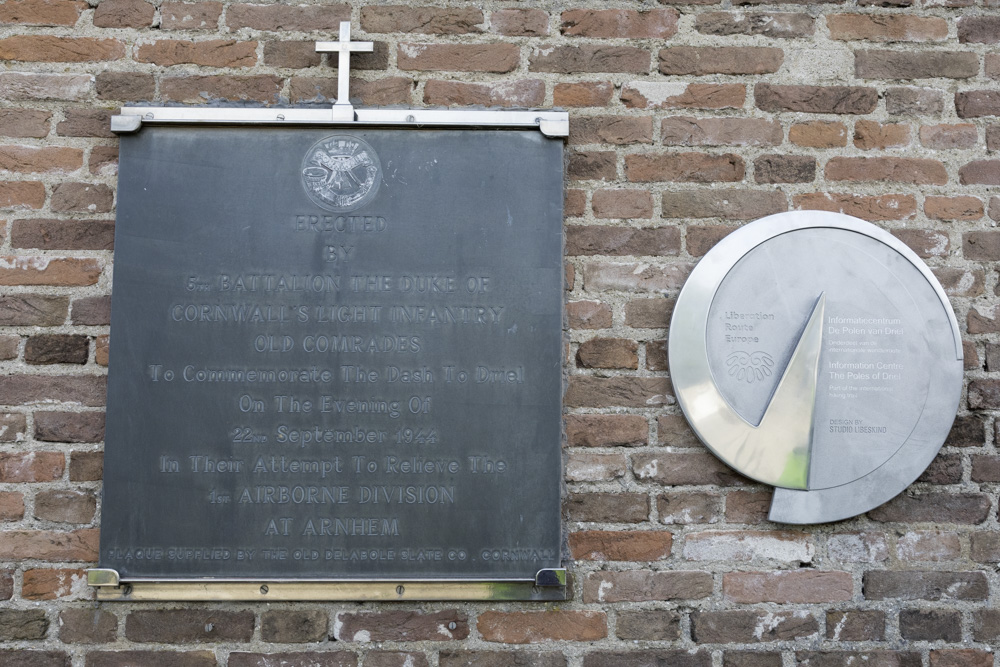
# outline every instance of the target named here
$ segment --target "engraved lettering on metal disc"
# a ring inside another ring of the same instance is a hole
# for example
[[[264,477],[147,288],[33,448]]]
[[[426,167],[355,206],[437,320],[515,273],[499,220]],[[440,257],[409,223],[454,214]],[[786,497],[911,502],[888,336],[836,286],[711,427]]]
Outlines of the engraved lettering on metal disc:
[[[345,135],[336,135],[322,139],[312,146],[304,157],[302,167],[302,182],[308,196],[315,203],[325,209],[337,212],[347,212],[361,207],[373,199],[379,190],[382,172],[378,155],[368,143],[357,137]]]
[[[773,215],[745,226],[722,240],[696,267],[679,295],[671,323],[668,349],[671,374],[680,407],[700,439],[727,464],[751,478],[777,487],[769,518],[788,523],[815,523],[839,520],[871,510],[901,492],[925,470],[947,436],[956,413],[962,385],[962,348],[957,323],[944,291],[926,265],[895,237],[864,221],[841,214],[809,211]]]

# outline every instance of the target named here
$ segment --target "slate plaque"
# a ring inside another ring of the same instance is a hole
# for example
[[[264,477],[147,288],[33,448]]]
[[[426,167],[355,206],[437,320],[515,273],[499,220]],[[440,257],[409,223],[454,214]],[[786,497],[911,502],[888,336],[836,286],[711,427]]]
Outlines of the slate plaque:
[[[560,435],[562,320],[562,143],[536,131],[174,127],[147,127],[121,140],[100,566],[117,570],[123,580],[170,578],[401,578],[532,579],[541,568],[560,567]]]

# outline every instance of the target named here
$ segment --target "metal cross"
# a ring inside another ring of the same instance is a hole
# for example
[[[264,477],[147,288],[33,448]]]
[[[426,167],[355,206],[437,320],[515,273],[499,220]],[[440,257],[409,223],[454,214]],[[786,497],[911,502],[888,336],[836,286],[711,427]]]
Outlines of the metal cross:
[[[349,97],[349,77],[350,73],[349,60],[351,51],[364,52],[370,52],[374,50],[373,42],[350,42],[350,21],[341,21],[339,31],[339,42],[316,42],[315,51],[322,53],[339,52],[338,71],[338,94],[334,107],[334,111],[350,111],[350,120],[354,120],[353,111]]]

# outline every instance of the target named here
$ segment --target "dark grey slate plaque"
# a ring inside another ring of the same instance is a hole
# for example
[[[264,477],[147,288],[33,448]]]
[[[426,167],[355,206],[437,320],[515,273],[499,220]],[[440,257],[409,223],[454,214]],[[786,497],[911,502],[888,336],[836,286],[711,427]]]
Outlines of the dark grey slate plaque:
[[[257,578],[533,578],[538,569],[560,566],[559,543],[562,261],[562,143],[536,131],[147,127],[121,141],[100,567],[117,569],[122,579],[206,577]]]

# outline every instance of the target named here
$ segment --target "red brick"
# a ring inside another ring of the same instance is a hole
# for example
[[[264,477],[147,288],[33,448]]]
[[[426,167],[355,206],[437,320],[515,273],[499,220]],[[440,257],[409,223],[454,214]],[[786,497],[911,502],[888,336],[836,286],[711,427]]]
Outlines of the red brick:
[[[710,47],[678,46],[659,50],[659,72],[668,75],[707,75],[711,74],[756,75],[777,72],[784,59],[783,49],[768,47]]]
[[[0,181],[0,209],[37,209],[43,207],[45,200],[45,188],[41,182],[33,181]]]
[[[52,115],[50,111],[34,109],[0,109],[0,136],[20,138],[42,138],[48,135]]]
[[[65,322],[68,305],[68,301],[66,297],[31,294],[17,294],[6,296],[0,296],[0,326],[56,326]]]
[[[1000,17],[994,16],[963,16],[958,21],[958,35],[960,43],[976,43],[995,44],[1000,43]]]
[[[352,99],[368,105],[385,105],[410,103],[414,83],[411,79],[403,77],[390,77],[371,81],[352,78],[350,87]],[[335,100],[337,93],[337,80],[326,77],[292,77],[290,84],[290,96],[293,101],[302,102],[319,102]]]
[[[337,614],[334,625],[334,633],[337,640],[346,641],[380,642],[384,641],[461,640],[469,636],[469,625],[467,615],[452,609],[428,613],[406,610],[397,610],[378,612],[360,612],[354,613],[342,612]]]
[[[618,453],[597,453],[590,451],[572,451],[565,457],[565,479],[569,482],[591,482],[610,481],[624,477],[627,465],[624,454]]]
[[[663,218],[722,218],[732,220],[743,220],[754,219],[787,210],[787,202],[783,193],[776,190],[757,190],[714,189],[666,192],[661,197],[662,213]]]
[[[711,154],[686,152],[688,153],[646,154],[637,154],[627,155],[625,159],[625,173],[630,182],[655,182],[659,181],[708,183],[713,182],[741,182],[746,174],[742,158],[734,154]]]
[[[76,325],[105,325],[110,324],[110,296],[97,296],[75,299],[72,303],[72,323]],[[57,323],[61,323],[65,317],[58,319]]]
[[[619,639],[634,640],[671,641],[680,639],[681,634],[680,625],[681,615],[675,611],[663,610],[639,610],[635,611],[618,611],[615,633]],[[588,657],[595,654],[591,653]]]
[[[688,253],[695,257],[703,256],[723,238],[736,229],[735,228],[720,225],[704,226],[697,226],[689,225],[687,228],[686,241],[686,245]]]
[[[361,7],[361,26],[364,31],[372,33],[463,34],[481,32],[480,25],[485,21],[481,9],[468,8],[409,7],[401,5]]]
[[[816,175],[816,159],[810,156],[790,155],[761,155],[754,160],[754,182],[767,184],[780,183],[797,183],[812,182]]]
[[[647,570],[630,570],[622,572],[598,572],[589,574],[584,583],[583,602],[588,603],[643,602],[650,601],[685,600],[703,599],[711,596],[713,584],[712,575],[706,572],[682,571],[655,572]]]
[[[76,644],[104,644],[113,643],[116,638],[118,623],[117,617],[111,612],[99,609],[81,608],[68,608],[61,611],[59,617],[59,637],[62,642]]]
[[[817,619],[806,611],[791,611],[773,612],[765,610],[736,610],[734,611],[699,611],[691,613],[692,637],[698,644],[733,643],[749,643],[779,641],[785,641],[816,636],[819,630]]]
[[[564,498],[563,509],[568,521],[589,522],[640,523],[648,520],[650,507],[648,495],[635,493],[572,493]]]
[[[544,45],[533,49],[529,59],[529,71],[561,73],[585,73],[608,72],[645,73],[650,69],[650,55],[648,51],[639,48],[627,46],[599,45],[567,46]]]
[[[161,30],[196,30],[200,29],[213,30],[217,28],[222,9],[222,2],[204,1],[202,2],[163,2],[160,9],[161,19],[160,26]]]
[[[794,570],[771,572],[731,572],[723,575],[723,594],[726,599],[740,604],[754,604],[768,602],[784,604],[797,603],[843,602],[851,600],[853,596],[853,579],[851,574],[847,572],[815,571]]]
[[[781,144],[784,136],[781,124],[774,120],[734,118],[716,118],[668,117],[661,122],[661,140],[664,145],[697,146],[716,146],[725,145],[748,146],[767,146]]]
[[[9,360],[18,358],[18,354],[21,337],[17,335],[0,335],[0,360]],[[3,425],[4,419],[10,415],[0,414],[0,441],[4,441]]]
[[[114,112],[108,109],[66,109],[64,112],[65,120],[59,123],[56,128],[56,132],[61,136],[116,138],[115,134],[110,131],[110,120]]]
[[[722,496],[712,493],[686,493],[669,493],[657,495],[656,502],[658,521],[663,524],[674,525],[699,524],[709,524],[716,523],[721,519]]]
[[[680,288],[692,268],[690,263],[675,263],[662,267],[655,267],[645,264],[630,264],[589,261],[584,266],[584,288],[589,291],[617,290],[655,292],[663,293]]]
[[[90,593],[87,589],[86,582],[86,572],[82,569],[49,569],[29,569],[24,571],[21,591],[21,595],[24,599],[37,601],[71,597],[89,597]]]
[[[625,376],[609,378],[577,375],[571,377],[564,399],[565,404],[570,407],[648,407],[672,404],[674,399],[668,379],[656,377],[631,377]]]
[[[911,561],[940,561],[951,560],[959,557],[961,552],[961,544],[958,534],[953,532],[933,531],[910,531],[900,536],[897,541],[896,554],[900,560]]]
[[[216,667],[217,663],[214,652],[209,650],[193,651],[179,651],[175,650],[159,651],[118,650],[116,651],[92,651],[88,653],[86,667],[136,667],[140,665],[144,667]]]
[[[732,490],[725,496],[725,518],[727,522],[739,524],[759,524],[767,521],[773,494],[766,492]]]
[[[834,651],[815,652],[811,651],[796,651],[796,658],[797,664],[803,667],[847,667],[857,664],[864,664],[881,667],[921,667],[922,661],[920,653],[915,651],[896,650]],[[896,0],[884,0],[895,4]],[[908,4],[909,0],[899,0]]]
[[[652,142],[653,123],[651,117],[617,116],[589,116],[576,119],[575,123],[570,127],[569,144],[590,144],[603,143],[617,145],[623,145]]]
[[[885,613],[877,610],[849,610],[845,611],[828,611],[826,616],[827,638],[836,641],[880,641],[884,639],[885,633]]]
[[[276,67],[297,69],[320,66],[322,59],[322,55],[315,51],[315,42],[301,41],[281,41],[277,42],[269,42],[264,45],[263,56],[263,64]]]
[[[73,376],[51,375],[0,375],[0,405],[25,405],[45,401],[76,402],[89,406],[104,406],[106,391],[106,378],[102,376],[80,375]]]
[[[114,222],[109,220],[78,220],[27,219],[13,221],[11,232],[11,245],[15,248],[35,248],[48,250],[69,249],[100,250],[109,250],[113,248],[114,230]]]
[[[928,51],[906,51],[870,50],[872,51],[855,51],[855,73],[858,78],[873,79],[897,79],[902,80],[926,78],[967,78],[976,76],[979,71],[979,60],[977,54],[964,52]]]
[[[980,219],[984,214],[984,209],[982,201],[975,197],[967,196],[943,197],[927,196],[924,202],[924,211],[929,218],[952,221],[958,220],[965,221],[972,221]]]
[[[111,28],[134,28],[139,29],[151,26],[155,15],[155,7],[150,3],[143,0],[102,0],[97,6],[94,12],[93,22],[96,27]]]
[[[95,146],[91,150],[88,162],[88,167],[91,174],[97,176],[116,176],[118,172],[118,150],[117,146]]]
[[[96,284],[102,270],[99,260],[90,258],[26,257],[13,257],[9,256],[0,258],[0,285],[39,285],[80,286]]]
[[[572,557],[577,560],[616,561],[632,561],[647,562],[669,558],[672,544],[672,534],[666,531],[605,531],[594,530],[569,533],[569,544]]]
[[[617,158],[615,153],[611,151],[575,151],[569,154],[567,170],[567,175],[570,180],[616,180],[617,166]]]
[[[896,195],[864,196],[822,192],[793,196],[793,208],[804,210],[820,210],[838,212],[871,221],[902,220],[911,218],[916,214],[917,206],[915,198],[910,195]]]
[[[950,249],[950,241],[947,233],[936,230],[922,229],[895,229],[891,232],[910,247],[919,257],[946,256]]]
[[[854,145],[863,150],[883,150],[887,148],[904,147],[910,143],[910,129],[908,125],[902,124],[882,124],[875,121],[860,120],[855,124]]]
[[[470,83],[453,81],[433,80],[424,83],[424,103],[440,106],[471,106],[475,105],[493,107],[538,107],[544,103],[545,93],[545,82],[533,79],[490,84]]]
[[[860,40],[890,42],[900,41],[911,42],[938,41],[948,39],[948,22],[941,18],[925,18],[901,15],[835,14],[826,16],[827,25],[832,39],[841,40]]]
[[[583,189],[566,188],[565,192],[563,213],[565,217],[580,217],[586,214],[586,193]]]
[[[874,88],[854,86],[775,85],[760,83],[754,86],[755,105],[761,110],[774,112],[791,111],[809,113],[840,114],[868,114],[875,110],[878,102],[878,93]]]
[[[945,493],[924,493],[911,495],[901,495],[887,503],[869,512],[869,517],[875,521],[916,523],[921,522],[934,522],[938,524],[957,524],[972,525],[981,523],[988,518],[990,511],[990,501],[985,495],[970,493],[957,494]],[[974,401],[971,395],[977,390],[970,386],[970,408]]]
[[[429,663],[426,656],[422,652],[383,651],[369,651],[365,657],[365,667],[429,667]],[[442,667],[447,667],[443,658],[438,664]],[[354,654],[346,654],[350,658],[354,658]]]
[[[978,133],[974,124],[956,124],[950,125],[944,124],[942,125],[926,125],[921,127],[919,133],[921,144],[926,147],[937,149],[956,149],[973,148],[978,142]]]
[[[992,667],[994,660],[994,656],[992,652],[973,649],[938,649],[929,651],[930,667]],[[959,626],[958,639],[953,641],[961,641],[961,630]]]
[[[103,452],[99,451],[74,451],[70,453],[69,477],[70,481],[101,481],[103,474]]]
[[[510,72],[517,68],[520,58],[519,48],[513,44],[422,44],[404,43],[399,45],[397,53],[398,67],[403,70],[446,71]]]
[[[160,93],[164,100],[203,104],[212,100],[247,100],[265,103],[277,101],[283,84],[281,77],[264,75],[250,76],[239,76],[219,75],[201,76],[164,76],[160,83]],[[233,9],[241,6],[234,4]]]
[[[869,600],[885,600],[889,599],[908,600],[985,600],[988,596],[988,582],[983,572],[963,572],[917,571],[912,570],[902,571],[872,570],[864,574],[864,597]]]
[[[679,415],[662,415],[657,418],[658,443],[662,446],[699,449],[703,446],[696,436],[683,416]]]
[[[88,561],[96,561],[98,556],[98,528],[89,528],[69,532],[36,530],[22,530],[0,531],[0,559],[20,561],[30,559],[57,562]]]
[[[589,255],[606,255],[665,256],[678,254],[680,249],[680,230],[675,227],[641,228],[591,225],[581,226],[573,225],[566,228],[566,256]],[[625,207],[627,203],[621,204],[622,208],[610,211],[604,208],[605,202],[597,202],[597,193],[595,193],[595,215],[602,218],[611,217],[610,213],[626,214],[639,212],[639,217],[652,217],[641,215],[643,211],[634,211]],[[596,214],[600,206],[601,214]]]
[[[867,158],[843,157],[833,157],[827,163],[825,173],[826,179],[842,181],[887,181],[920,184],[945,185],[948,180],[947,172],[940,161],[927,159],[879,157]]]
[[[638,480],[652,480],[660,484],[671,486],[704,485],[730,486],[746,484],[747,480],[709,453],[700,452],[671,452],[637,453],[632,456],[634,474]]]
[[[677,33],[678,12],[673,9],[659,9],[641,12],[627,9],[590,10],[584,9],[575,9],[562,12],[561,18],[562,22],[561,31],[564,35],[598,38],[629,38],[668,39]]]
[[[13,578],[11,570],[0,570],[0,601],[12,599],[13,591]],[[9,658],[10,655],[0,651],[0,658]]]
[[[583,667],[644,667],[666,665],[673,667],[712,667],[712,655],[710,651],[697,651],[693,649],[673,649],[657,648],[657,649],[614,651],[593,651],[584,656]],[[706,0],[696,0],[700,4]]]
[[[6,0],[0,7],[0,24],[14,24],[44,26],[74,26],[82,11],[87,8],[87,3],[77,0]]]
[[[556,83],[553,92],[553,101],[555,106],[570,107],[606,106],[610,103],[614,88],[613,83],[601,81],[597,82]]]
[[[0,72],[0,96],[8,100],[46,100],[50,99],[67,100],[77,100],[85,97],[90,93],[94,80],[93,75],[81,74],[56,74],[13,72]]]
[[[102,441],[104,437],[105,416],[103,412],[70,412],[40,411],[34,413],[36,439],[41,441],[56,442],[89,443]]]
[[[492,12],[490,17],[491,31],[501,34],[512,36],[543,36],[549,33],[548,27],[549,17],[547,13],[539,9],[500,9]]]
[[[61,479],[65,468],[65,455],[60,452],[0,452],[0,483],[27,483],[55,481]]]
[[[1000,185],[1000,160],[979,160],[968,163],[960,168],[959,173],[960,183],[964,185],[974,184],[993,185]]]
[[[126,619],[125,632],[126,639],[136,642],[161,642],[170,643],[193,642],[247,641],[251,638],[254,628],[254,613],[247,611],[228,611],[205,609],[173,609],[171,610],[150,610],[132,611]]]
[[[0,40],[0,59],[27,62],[88,62],[117,60],[125,56],[125,49],[122,42],[112,39],[105,39],[62,37],[50,35],[17,35]]]
[[[16,521],[21,519],[24,515],[25,508],[22,493],[11,491],[0,491],[0,522]],[[4,573],[0,571],[0,600],[9,599],[10,595],[4,597],[3,593],[4,587]]]
[[[963,243],[963,254],[967,259],[981,261],[995,261],[1000,260],[1000,231],[990,230],[992,231],[977,231],[964,233],[962,237]]]
[[[649,427],[644,417],[636,415],[586,415],[572,414],[566,416],[566,432],[568,444],[575,447],[600,447],[641,446],[647,444]]]
[[[480,613],[477,624],[478,630],[485,641],[512,644],[543,643],[553,641],[594,641],[607,637],[607,624],[605,612],[593,611],[552,610],[548,611],[515,612],[487,611]]]
[[[621,100],[627,107],[649,109],[708,109],[741,108],[744,104],[746,96],[746,87],[742,84],[701,84],[677,82],[660,82],[632,81],[622,86]]]
[[[614,338],[595,338],[580,344],[577,355],[577,362],[579,366],[585,368],[630,369],[634,370],[638,369],[637,342],[628,339]]]
[[[789,130],[789,141],[800,146],[819,148],[826,148],[843,147],[847,145],[847,129],[845,125],[839,122],[821,121],[812,121],[805,123],[798,123],[791,126]]]
[[[566,667],[567,663],[566,658],[561,652],[548,650],[543,652],[519,651],[493,651],[473,650],[451,651],[441,650],[439,654],[439,667],[507,667],[511,666],[552,667]]]
[[[607,328],[612,325],[612,311],[610,305],[595,301],[575,301],[566,304],[568,322],[571,329],[598,329]]]
[[[985,275],[983,271],[952,267],[934,268],[934,273],[948,296],[965,297],[979,296],[984,293]],[[974,368],[978,368],[978,362],[974,357],[971,361],[976,361]],[[968,352],[966,352],[966,362],[970,361]],[[975,356],[974,345],[972,355]]]
[[[233,29],[244,28],[276,32],[316,32],[337,34],[340,21],[350,21],[350,6],[341,4],[305,5],[295,5],[273,4],[269,5],[243,4],[233,4],[226,10],[226,25]]]
[[[598,190],[593,193],[592,207],[596,218],[605,219],[652,219],[653,208],[652,195],[648,190],[622,189]]]
[[[987,77],[994,79],[1000,79],[1000,54],[986,54],[984,61],[984,71]]]
[[[988,116],[1000,116],[1000,91],[992,90],[975,90],[973,91],[959,92],[955,94],[955,104],[957,115],[961,118],[972,118]]]
[[[885,90],[886,106],[889,115],[936,115],[942,113],[944,106],[944,96],[941,90],[929,88],[901,87],[890,87]]]
[[[257,64],[257,42],[252,41],[220,40],[193,41],[187,40],[160,40],[153,43],[139,45],[135,57],[138,62],[147,62],[162,66],[172,66],[184,64],[191,64],[212,67],[251,67]]]
[[[987,308],[983,306],[973,306],[969,311],[967,318],[967,331],[971,334],[994,333],[1000,332],[1000,320],[998,316],[1000,312],[1000,307]],[[984,381],[976,386],[977,394],[976,399],[978,407],[983,407],[983,401],[1000,405],[1000,387],[995,387],[988,381]]]
[[[697,31],[704,34],[725,36],[736,35],[759,35],[772,38],[786,38],[807,37],[814,34],[814,19],[804,13],[778,12],[748,13],[739,12],[707,12],[696,15],[695,26]]]
[[[79,149],[63,147],[0,146],[0,169],[17,172],[27,173],[50,172],[65,172],[72,171],[81,167],[83,163],[83,151]]]
[[[40,334],[29,337],[24,348],[24,358],[26,363],[41,365],[61,363],[82,364],[86,363],[89,350],[88,338],[84,335],[72,334]]]
[[[109,335],[99,335],[95,341],[95,363],[102,366],[108,366],[109,342]]]
[[[98,99],[111,100],[135,101],[150,100],[155,97],[155,80],[152,74],[133,72],[102,72],[96,76],[96,90]]]
[[[986,142],[987,150],[991,152],[1000,150],[1000,125],[989,125],[986,129]]]

